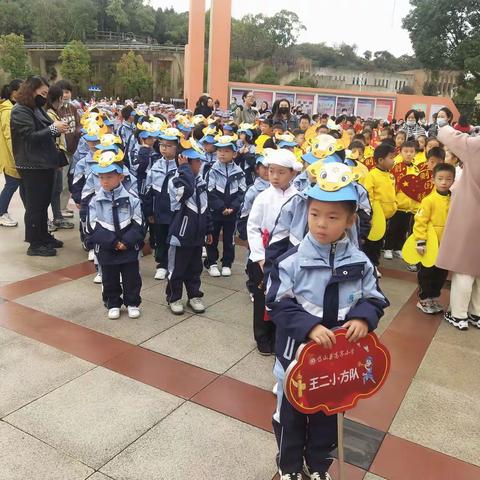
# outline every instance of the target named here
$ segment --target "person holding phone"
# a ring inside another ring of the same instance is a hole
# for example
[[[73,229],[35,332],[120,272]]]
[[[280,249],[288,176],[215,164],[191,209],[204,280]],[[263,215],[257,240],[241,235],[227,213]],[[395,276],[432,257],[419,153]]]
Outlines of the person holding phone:
[[[16,103],[12,110],[11,117],[11,133],[13,153],[17,170],[21,177],[21,187],[25,201],[25,239],[30,245],[27,251],[27,255],[34,256],[55,256],[58,248],[63,247],[63,243],[48,233],[48,209],[52,196],[55,172],[59,165],[59,157],[55,139],[68,130],[68,123],[58,120],[52,121],[43,108],[46,104],[49,87],[47,80],[39,76],[31,76],[21,86],[17,94]]]

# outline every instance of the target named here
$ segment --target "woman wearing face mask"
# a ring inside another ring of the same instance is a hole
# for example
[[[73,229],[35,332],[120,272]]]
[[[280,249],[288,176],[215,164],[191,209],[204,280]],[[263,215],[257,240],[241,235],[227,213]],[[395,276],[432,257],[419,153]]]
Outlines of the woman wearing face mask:
[[[64,244],[48,233],[47,223],[48,219],[48,208],[52,195],[55,171],[59,166],[59,157],[55,139],[67,131],[68,125],[60,120],[52,121],[43,108],[46,104],[48,91],[48,83],[43,77],[35,76],[28,78],[22,85],[16,95],[16,105],[12,108],[11,119],[11,134],[13,151],[16,167],[21,177],[21,185],[25,201],[25,239],[30,245],[26,254],[33,256],[56,256],[56,248],[61,248]]]
[[[275,101],[272,108],[273,120],[274,124],[278,123],[282,125],[284,131],[288,131],[292,132],[293,130],[298,129],[298,118],[294,115],[292,115],[290,102],[286,99],[280,99]]]
[[[49,230],[54,231],[58,229],[70,229],[74,228],[74,224],[66,220],[62,214],[61,203],[61,196],[63,189],[63,170],[67,168],[68,162],[66,155],[67,151],[66,136],[62,134],[54,140],[57,147],[57,153],[59,157],[59,166],[55,171],[53,191],[52,192],[51,207],[53,215],[53,222],[49,224]],[[54,121],[60,121],[59,111],[62,106],[63,98],[63,89],[57,85],[53,85],[49,88],[46,107],[48,116]]]
[[[12,198],[20,184],[20,176],[15,166],[15,162],[13,157],[10,127],[10,121],[11,111],[15,102],[17,92],[23,81],[19,79],[14,79],[8,84],[4,86],[0,94],[0,172],[4,172],[5,184],[0,196],[0,225],[7,227],[15,227],[19,224],[9,216],[8,209]]]
[[[399,130],[405,132],[408,141],[412,140],[416,140],[421,135],[426,135],[425,129],[418,123],[419,117],[419,113],[415,110],[412,109],[407,112],[405,116],[405,122]]]
[[[440,127],[447,125],[451,125],[453,118],[453,114],[451,110],[446,107],[442,107],[436,114],[436,118],[434,123],[428,131],[428,137],[437,137],[438,133]]]

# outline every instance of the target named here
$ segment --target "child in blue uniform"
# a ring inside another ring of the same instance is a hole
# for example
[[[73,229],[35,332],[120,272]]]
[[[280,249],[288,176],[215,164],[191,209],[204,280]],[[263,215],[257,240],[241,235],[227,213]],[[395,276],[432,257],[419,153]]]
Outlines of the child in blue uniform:
[[[213,222],[213,243],[207,246],[207,258],[204,263],[211,277],[231,276],[231,268],[235,255],[234,236],[236,225],[236,220],[241,207],[246,189],[245,176],[240,167],[233,162],[236,155],[236,137],[219,136],[216,143],[218,159],[208,172],[206,178],[208,189],[208,203]],[[219,257],[218,244],[221,232],[223,236],[223,246],[222,271],[218,269],[217,262]]]
[[[121,305],[126,304],[130,318],[138,318],[140,314],[139,306],[141,302],[140,294],[142,283],[139,271],[139,254],[143,246],[143,241],[145,234],[145,228],[139,199],[128,193],[121,183],[123,179],[123,165],[120,161],[104,166],[97,164],[92,169],[99,175],[101,188],[90,201],[86,226],[87,241],[94,246],[95,252],[102,270],[103,301],[108,311],[108,319],[119,319]]]
[[[326,416],[322,412],[312,415],[305,415],[295,410],[283,394],[285,372],[295,357],[298,348],[301,344],[312,340],[326,348],[331,348],[336,339],[331,329],[342,326],[347,328],[347,339],[353,343],[366,336],[368,332],[374,330],[389,303],[378,287],[373,266],[366,256],[349,239],[345,231],[354,225],[358,196],[354,186],[349,183],[336,191],[323,191],[318,184],[308,189],[308,226],[309,232],[296,248],[290,250],[278,259],[271,272],[266,297],[270,317],[276,326],[276,360],[274,371],[278,383],[277,408],[272,419],[279,450],[278,465],[281,480],[302,480],[302,470],[312,479],[329,480],[328,470],[332,462],[331,453],[337,442],[336,416]],[[336,168],[333,163],[324,167],[328,175],[331,167]]]
[[[181,134],[176,128],[169,128],[159,134],[159,146],[161,157],[153,164],[152,168],[148,171],[145,184],[145,194],[143,198],[143,206],[145,215],[151,225],[153,224],[155,250],[156,272],[154,278],[158,280],[163,280],[167,277],[168,259],[168,250],[169,246],[167,240],[169,228],[173,216],[168,188],[169,180],[177,173],[177,166],[176,159],[179,139]]]
[[[212,227],[208,205],[207,185],[201,173],[202,163],[205,159],[204,154],[199,148],[188,148],[178,158],[178,169],[174,177],[170,179],[168,186],[173,217],[170,225],[168,239],[169,246],[168,257],[168,282],[166,290],[167,300],[173,313],[178,315],[183,314],[184,310],[182,301],[183,285],[185,285],[188,297],[188,306],[197,314],[205,312],[205,307],[202,300],[203,293],[200,289],[201,285],[202,261],[202,250],[204,243],[210,244],[212,240]]]

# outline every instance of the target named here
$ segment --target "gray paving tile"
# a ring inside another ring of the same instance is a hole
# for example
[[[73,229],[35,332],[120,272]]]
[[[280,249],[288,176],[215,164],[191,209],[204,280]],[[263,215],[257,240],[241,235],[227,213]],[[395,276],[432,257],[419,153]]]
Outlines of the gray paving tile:
[[[202,283],[201,289],[204,294],[203,300],[206,307],[208,307],[234,294],[235,290],[214,285],[206,283]],[[165,293],[166,281],[159,281],[155,286],[142,290],[142,298],[157,304],[168,305]],[[184,289],[183,301],[186,305],[187,297],[186,292]]]
[[[159,390],[105,369],[99,367],[92,371],[56,390],[7,417],[5,420],[88,465],[96,469],[103,465],[180,404],[182,400]]]
[[[88,477],[88,479],[86,480],[113,480],[112,477],[108,477],[105,475],[99,472],[95,472],[92,476]]]
[[[382,477],[376,475],[369,472],[368,471],[363,480],[387,480]]]
[[[275,380],[272,372],[274,363],[274,356],[261,356],[256,349],[249,354],[225,373],[225,375],[241,381],[270,391],[273,387]]]
[[[21,335],[17,335],[10,342],[3,344],[0,351],[0,418],[54,389],[94,368],[95,365]]]
[[[218,373],[223,373],[251,351],[254,346],[252,340],[245,336],[242,331],[234,327],[229,327],[220,322],[199,316],[194,316],[177,325],[142,344],[146,348],[184,361]]]
[[[0,422],[0,480],[28,480],[32,479],[39,480],[83,480],[90,476],[92,469],[44,443],[4,422]]]
[[[101,469],[101,471],[119,480],[153,480],[164,479],[175,480],[216,478],[221,479],[241,478],[247,480],[270,480],[275,474],[275,465],[276,445],[273,435],[197,405],[186,403],[139,439]]]
[[[3,344],[9,343],[22,337],[22,336],[8,329],[1,327],[0,328],[0,345],[5,345]]]
[[[242,292],[238,292],[214,305],[206,311],[205,316],[223,323],[226,325],[241,328],[245,335],[246,335],[253,340],[253,305],[248,294]]]
[[[86,283],[81,280],[71,282],[23,297],[17,302],[27,306],[64,319],[134,344],[138,344],[146,340],[185,319],[189,315],[175,316],[165,307],[145,300],[141,305],[142,315],[137,319],[130,319],[124,309],[120,319],[115,321],[108,320],[106,316],[107,312],[101,300],[101,287],[90,282]]]
[[[467,395],[451,387],[447,388],[424,380],[415,379],[410,387],[390,429],[392,434],[454,457],[472,464],[480,466],[480,427],[478,421],[480,417],[480,406],[478,402],[478,395]],[[443,372],[447,376],[455,376],[460,374],[456,364],[452,364],[449,371]]]

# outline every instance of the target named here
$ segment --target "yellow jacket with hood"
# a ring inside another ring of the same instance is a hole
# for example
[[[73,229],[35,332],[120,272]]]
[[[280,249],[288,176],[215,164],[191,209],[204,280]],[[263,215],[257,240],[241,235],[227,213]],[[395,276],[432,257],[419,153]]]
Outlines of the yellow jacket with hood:
[[[11,137],[10,126],[10,118],[13,105],[10,100],[0,101],[0,172],[15,178],[21,178],[16,168],[13,154]]]

